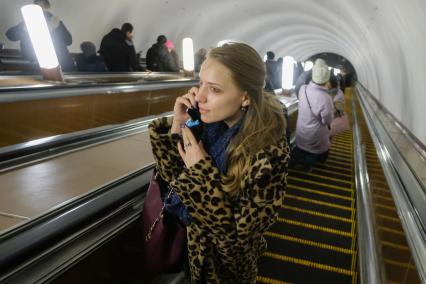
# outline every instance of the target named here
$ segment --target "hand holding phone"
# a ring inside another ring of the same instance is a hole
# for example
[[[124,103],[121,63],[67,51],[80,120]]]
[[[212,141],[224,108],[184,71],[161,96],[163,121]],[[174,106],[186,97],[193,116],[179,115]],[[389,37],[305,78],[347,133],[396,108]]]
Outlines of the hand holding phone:
[[[191,118],[187,120],[185,124],[191,131],[195,137],[198,143],[201,138],[202,133],[203,129],[203,124],[201,120],[201,115],[197,107],[194,108],[189,108],[188,107],[187,112],[190,117]]]

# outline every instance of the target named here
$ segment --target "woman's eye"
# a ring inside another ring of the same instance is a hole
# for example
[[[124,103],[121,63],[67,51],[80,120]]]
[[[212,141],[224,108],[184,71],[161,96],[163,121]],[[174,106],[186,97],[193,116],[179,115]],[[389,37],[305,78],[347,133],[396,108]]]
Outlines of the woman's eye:
[[[214,93],[218,93],[222,91],[221,90],[217,88],[213,87],[211,89]]]

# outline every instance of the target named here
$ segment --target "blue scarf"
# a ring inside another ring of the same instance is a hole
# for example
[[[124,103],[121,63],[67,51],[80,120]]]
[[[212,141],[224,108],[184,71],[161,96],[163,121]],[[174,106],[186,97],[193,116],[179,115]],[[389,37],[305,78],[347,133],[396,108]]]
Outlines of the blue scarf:
[[[225,122],[220,122],[208,124],[204,124],[204,130],[201,139],[207,153],[211,156],[214,163],[219,169],[222,174],[226,173],[228,164],[227,161],[226,150],[231,140],[240,129],[243,119],[242,119],[229,129]],[[164,204],[164,209],[177,218],[186,225],[189,225],[192,221],[192,217],[175,192],[170,197],[165,199]]]
[[[222,174],[226,174],[228,165],[227,160],[226,150],[231,140],[239,130],[242,123],[242,118],[241,120],[229,129],[225,122],[216,122],[218,123],[205,124],[203,132],[201,139],[205,148],[206,152],[212,157],[214,164],[218,167]]]

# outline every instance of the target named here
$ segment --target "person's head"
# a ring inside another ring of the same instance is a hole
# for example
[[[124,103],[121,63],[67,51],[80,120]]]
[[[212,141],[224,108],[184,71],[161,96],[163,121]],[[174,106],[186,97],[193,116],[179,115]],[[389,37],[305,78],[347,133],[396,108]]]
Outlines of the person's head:
[[[96,53],[96,47],[94,43],[87,41],[81,43],[80,48],[84,55],[88,56],[95,55]]]
[[[157,38],[157,43],[161,44],[165,44],[167,40],[166,36],[164,35],[159,35]]]
[[[129,23],[124,23],[121,28],[121,30],[125,35],[127,39],[131,41],[133,38],[133,25]]]
[[[330,78],[328,82],[329,84],[329,88],[337,88],[338,86],[338,78],[332,73],[330,73]]]
[[[327,64],[323,59],[320,58],[316,59],[316,60],[312,69],[312,81],[316,84],[320,85],[324,85],[329,81],[330,77],[330,71]]]
[[[174,49],[174,45],[172,41],[171,40],[167,40],[165,43],[165,45],[168,49],[170,51]]]
[[[272,60],[276,57],[275,56],[274,52],[270,51],[268,51],[266,55],[267,55],[267,60]]]
[[[47,10],[50,9],[50,2],[47,0],[34,0],[33,3],[34,4],[39,5],[43,10]]]
[[[206,57],[207,53],[207,50],[204,48],[200,48],[197,52],[196,54],[201,58],[202,58]]]
[[[200,109],[202,122],[209,123],[224,121],[230,128],[243,119],[239,132],[233,139],[227,149],[229,162],[228,173],[224,180],[228,192],[232,192],[236,190],[242,177],[248,169],[250,157],[267,145],[274,143],[284,137],[285,127],[283,108],[279,102],[273,95],[263,92],[266,72],[262,59],[252,47],[242,43],[230,43],[213,49],[207,54],[207,58],[203,63],[199,74],[200,78],[200,87],[196,99]]]

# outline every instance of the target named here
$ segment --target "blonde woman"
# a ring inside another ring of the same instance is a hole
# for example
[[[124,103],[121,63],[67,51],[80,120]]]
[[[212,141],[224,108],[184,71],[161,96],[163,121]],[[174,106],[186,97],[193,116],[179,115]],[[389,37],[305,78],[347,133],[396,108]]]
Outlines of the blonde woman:
[[[200,86],[191,88],[188,93],[177,98],[174,107],[174,117],[170,119],[162,118],[155,121],[149,127],[152,147],[160,176],[172,186],[192,217],[192,222],[187,226],[188,248],[188,255],[191,283],[256,283],[257,260],[266,247],[266,243],[263,234],[276,220],[286,186],[287,165],[289,158],[289,149],[285,137],[286,123],[282,106],[276,98],[263,91],[265,79],[265,69],[261,58],[253,48],[243,43],[232,43],[211,50],[201,67],[200,74]],[[200,143],[196,139],[189,128],[183,126],[188,118],[187,108],[199,107],[204,128]]]

